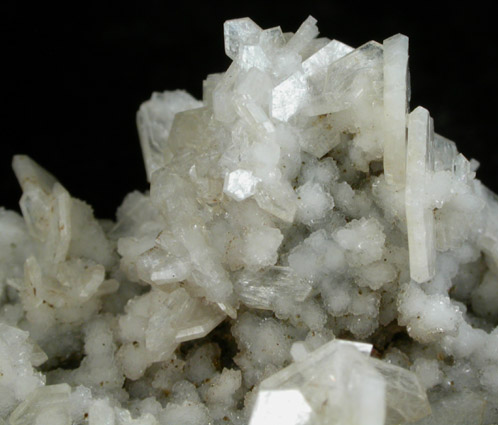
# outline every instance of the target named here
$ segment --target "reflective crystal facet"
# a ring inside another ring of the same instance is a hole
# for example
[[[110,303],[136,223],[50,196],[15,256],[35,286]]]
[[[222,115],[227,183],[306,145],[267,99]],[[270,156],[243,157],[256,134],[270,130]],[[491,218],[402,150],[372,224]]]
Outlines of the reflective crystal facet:
[[[238,169],[228,174],[225,178],[224,193],[236,200],[241,201],[248,198],[256,193],[256,188],[257,184],[262,180],[257,177],[250,171]]]
[[[403,187],[405,179],[406,155],[406,118],[408,110],[408,93],[409,89],[408,68],[408,37],[398,34],[383,41],[384,53],[384,106],[385,128],[384,155],[384,170],[386,181],[398,187]]]
[[[369,357],[348,341],[333,340],[307,355],[263,381],[260,385],[250,425],[292,425],[379,425],[413,421],[425,416],[431,411],[424,390],[413,373],[396,366]]]

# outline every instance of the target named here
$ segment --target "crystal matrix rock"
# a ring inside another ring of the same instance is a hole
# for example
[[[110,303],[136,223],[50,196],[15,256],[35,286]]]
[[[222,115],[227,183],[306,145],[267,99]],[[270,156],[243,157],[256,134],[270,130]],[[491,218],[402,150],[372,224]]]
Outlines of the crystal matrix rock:
[[[247,17],[224,23],[225,52],[232,61],[226,72],[206,76],[201,101],[180,90],[154,94],[138,110],[137,123],[150,191],[129,193],[118,210],[115,221],[96,219],[90,206],[75,198],[61,182],[25,155],[15,156],[12,166],[23,191],[20,203],[22,215],[0,209],[0,424],[181,425],[368,425],[417,423],[427,425],[490,425],[498,423],[498,199],[475,178],[478,163],[459,154],[455,143],[436,133],[428,110],[409,107],[408,39],[400,33],[381,42],[371,41],[356,48],[318,36],[317,20],[309,16],[294,34],[277,28],[263,29]]]

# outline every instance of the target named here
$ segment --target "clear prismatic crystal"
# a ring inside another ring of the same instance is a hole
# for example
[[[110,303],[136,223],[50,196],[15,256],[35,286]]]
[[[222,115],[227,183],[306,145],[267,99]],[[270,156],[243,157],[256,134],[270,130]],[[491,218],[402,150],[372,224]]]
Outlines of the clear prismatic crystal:
[[[498,197],[475,178],[478,163],[459,154],[455,143],[436,133],[428,110],[409,106],[408,38],[398,33],[380,43],[372,40],[356,48],[318,35],[317,21],[309,16],[294,34],[277,28],[263,29],[248,18],[229,20],[224,25],[225,52],[232,61],[226,72],[206,76],[201,101],[181,90],[156,93],[138,109],[137,125],[150,191],[128,193],[113,220],[98,220],[89,205],[75,198],[63,184],[26,155],[14,156],[13,167],[23,192],[18,213],[0,208],[0,425],[399,425],[496,425],[498,421]]]

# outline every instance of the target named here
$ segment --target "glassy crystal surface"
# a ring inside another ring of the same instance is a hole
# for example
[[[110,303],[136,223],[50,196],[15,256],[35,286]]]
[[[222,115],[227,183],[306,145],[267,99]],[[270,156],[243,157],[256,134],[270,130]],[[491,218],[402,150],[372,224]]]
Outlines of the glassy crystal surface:
[[[433,169],[433,132],[431,119],[427,110],[420,107],[410,113],[408,128],[408,139],[406,161],[406,192],[405,196],[409,251],[410,257],[410,275],[416,282],[425,282],[435,275],[435,255],[434,213],[427,203],[427,194],[430,190],[428,186],[429,182],[428,176]]]
[[[260,386],[250,425],[277,424],[348,424],[348,425],[396,423],[413,421],[425,416],[431,411],[424,391],[414,374],[399,367],[369,358],[348,341],[334,340],[307,355],[263,381]]]
[[[256,273],[248,271],[239,273],[236,278],[236,291],[241,302],[249,307],[261,309],[274,310],[280,303],[291,302],[289,303],[301,302],[305,300],[311,292],[312,288],[310,284],[295,274],[292,269],[288,267],[275,266],[269,268],[262,273]]]
[[[58,385],[51,385],[39,388],[32,392],[12,413],[9,418],[10,425],[29,425],[34,424],[47,425],[51,424],[58,425],[71,425],[71,419],[68,402],[71,389],[69,385],[64,384]]]
[[[113,220],[98,220],[90,207],[33,160],[23,155],[14,156],[13,167],[21,187],[20,214],[0,208],[0,423],[12,425],[223,425],[397,425],[411,423],[430,425],[497,425],[498,415],[498,198],[475,177],[480,163],[459,153],[455,143],[434,132],[430,112],[417,105],[411,111],[407,37],[398,33],[380,43],[371,41],[355,47],[319,35],[316,18],[309,16],[293,34],[279,27],[263,29],[248,17],[227,21],[223,28],[225,51],[231,62],[227,70],[205,77],[201,101],[182,90],[154,93],[137,111],[137,125],[150,191],[128,193]]]

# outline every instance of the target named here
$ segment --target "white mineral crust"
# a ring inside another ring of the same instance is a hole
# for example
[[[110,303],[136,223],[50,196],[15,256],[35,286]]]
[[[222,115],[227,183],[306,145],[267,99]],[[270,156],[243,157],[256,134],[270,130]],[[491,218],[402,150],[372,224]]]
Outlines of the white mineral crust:
[[[372,40],[357,48],[318,35],[317,21],[310,16],[293,35],[276,27],[264,30],[247,17],[226,22],[224,28],[225,52],[233,62],[225,73],[211,74],[204,80],[202,102],[182,90],[157,93],[138,110],[137,123],[150,191],[129,193],[117,211],[116,221],[96,219],[90,206],[72,196],[62,183],[27,156],[14,156],[13,167],[23,192],[18,213],[0,208],[0,425],[298,425],[494,425],[498,423],[498,198],[475,178],[478,163],[459,154],[455,143],[435,133],[428,110],[409,107],[408,39],[399,33],[380,44]]]

